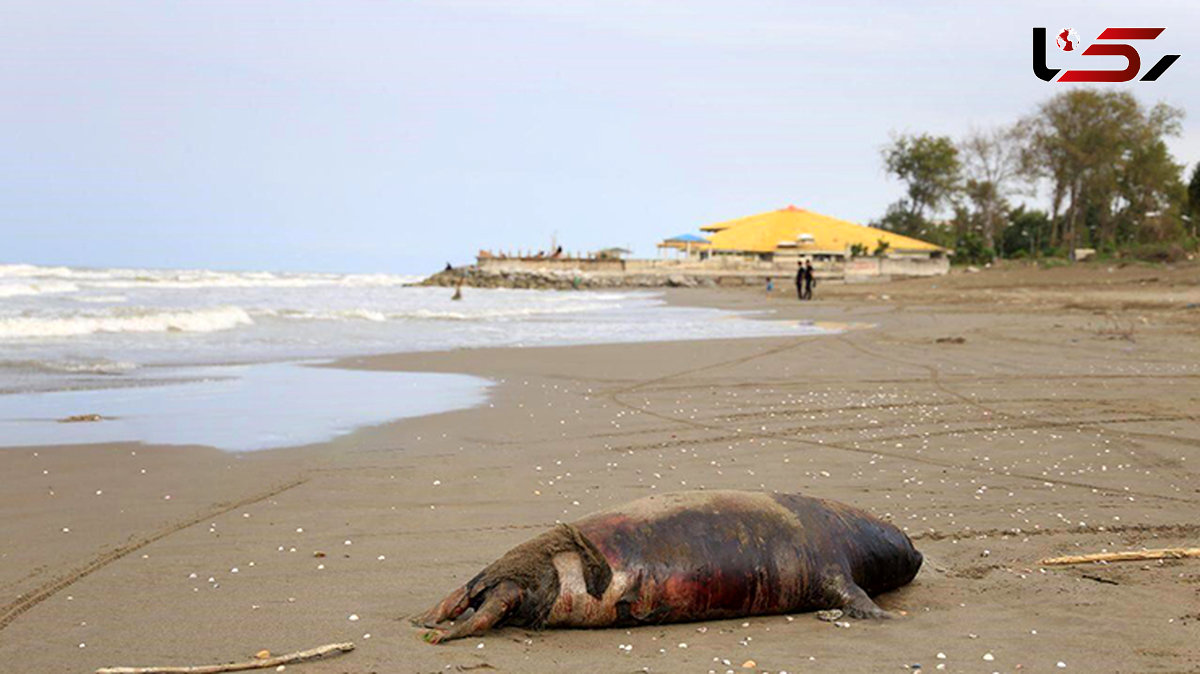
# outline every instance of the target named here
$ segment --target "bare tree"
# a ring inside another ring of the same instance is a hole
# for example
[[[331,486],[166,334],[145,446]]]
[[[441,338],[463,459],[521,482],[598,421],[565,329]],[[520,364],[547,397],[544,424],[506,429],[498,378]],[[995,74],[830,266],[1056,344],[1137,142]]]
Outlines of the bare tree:
[[[973,204],[977,221],[987,247],[995,249],[997,238],[1005,224],[1008,198],[1020,192],[1022,170],[1022,153],[1019,130],[1015,127],[999,127],[986,130],[973,129],[959,144],[959,154],[962,159],[963,173],[965,179],[964,192]]]

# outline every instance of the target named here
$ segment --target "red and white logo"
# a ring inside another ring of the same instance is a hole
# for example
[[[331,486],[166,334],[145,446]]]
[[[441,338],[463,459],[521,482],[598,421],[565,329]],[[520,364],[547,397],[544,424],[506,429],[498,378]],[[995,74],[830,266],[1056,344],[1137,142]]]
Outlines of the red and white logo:
[[[1057,45],[1060,50],[1069,52],[1078,50],[1080,42],[1074,28],[1067,28],[1058,33],[1056,41]]]
[[[1079,57],[1104,56],[1116,56],[1125,59],[1125,68],[1117,70],[1095,70],[1073,69],[1063,72],[1060,68],[1048,68],[1046,55],[1048,42],[1046,27],[1034,27],[1033,32],[1033,71],[1036,76],[1046,82],[1108,82],[1113,83],[1131,81],[1141,73],[1141,53],[1130,42],[1146,43],[1156,39],[1166,29],[1159,27],[1109,27],[1102,31],[1086,49],[1079,50],[1083,46],[1074,29],[1066,28],[1056,34],[1056,44],[1062,52],[1073,52],[1067,59],[1074,62]],[[1163,56],[1138,79],[1143,82],[1154,82],[1181,56],[1177,54],[1168,54]]]

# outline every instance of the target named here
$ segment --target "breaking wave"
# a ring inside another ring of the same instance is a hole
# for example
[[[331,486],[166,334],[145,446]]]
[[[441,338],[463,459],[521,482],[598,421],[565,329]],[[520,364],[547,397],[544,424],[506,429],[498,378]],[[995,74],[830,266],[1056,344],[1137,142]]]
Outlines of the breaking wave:
[[[388,312],[366,308],[357,308],[338,311],[315,311],[299,309],[265,309],[252,312],[254,316],[269,317],[301,321],[345,321],[362,320],[376,322],[401,320],[487,321],[524,318],[542,315],[554,315],[584,313],[617,307],[617,304],[597,303],[581,303],[576,305],[497,308],[462,312],[427,309],[418,309]]]
[[[0,298],[21,296],[76,292],[80,290],[79,286],[74,283],[62,281],[50,280],[46,281],[13,283],[0,284]]]
[[[184,289],[219,288],[300,288],[330,286],[353,287],[395,287],[413,284],[426,277],[421,275],[307,273],[294,272],[187,270],[164,270],[127,268],[93,269],[41,266],[25,264],[0,264],[0,279],[41,279],[35,285],[43,285],[57,281],[70,283],[75,287],[61,292],[76,292],[80,287],[129,289],[144,288]],[[0,285],[0,297],[4,291],[5,285]]]
[[[124,374],[139,368],[138,364],[126,361],[116,361],[105,359],[81,359],[35,360],[0,360],[0,369],[33,372],[62,373],[75,374]]]
[[[253,320],[245,310],[239,307],[215,307],[191,310],[166,310],[126,309],[106,314],[86,314],[52,317],[21,316],[0,318],[0,338],[63,337],[107,333],[215,332],[253,324]]]

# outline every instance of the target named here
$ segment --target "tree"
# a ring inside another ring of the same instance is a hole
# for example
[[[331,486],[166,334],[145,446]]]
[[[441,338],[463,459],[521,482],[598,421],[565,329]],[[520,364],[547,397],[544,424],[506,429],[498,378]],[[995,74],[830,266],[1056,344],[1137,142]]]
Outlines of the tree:
[[[895,203],[884,220],[884,224],[900,224],[909,230],[918,229],[948,201],[958,186],[961,168],[957,148],[949,137],[925,134],[915,135],[898,135],[882,151],[885,168],[888,174],[905,183],[906,187],[906,198]]]
[[[1027,210],[1023,204],[1010,212],[1008,225],[1004,228],[1000,243],[1000,251],[1004,257],[1009,258],[1027,255],[1033,257],[1046,252],[1050,244],[1051,222],[1047,213],[1040,210]]]
[[[1017,192],[1018,179],[1021,172],[1021,150],[1019,134],[1015,127],[999,127],[987,131],[973,130],[958,146],[962,162],[965,181],[962,190],[974,208],[971,220],[974,228],[983,236],[984,247],[995,250],[997,239],[1005,224],[1009,197]],[[961,237],[966,233],[961,231],[957,233]]]
[[[1051,186],[1051,243],[1071,249],[1085,241],[1105,249],[1150,233],[1164,233],[1178,227],[1178,212],[1180,205],[1179,170],[1166,148],[1164,137],[1178,135],[1183,112],[1162,102],[1147,110],[1129,92],[1077,89],[1061,93],[1040,106],[1035,114],[1021,121],[1018,128],[1025,140],[1021,158],[1022,171],[1032,179],[1048,181]]]
[[[1190,230],[1191,236],[1195,237],[1200,236],[1200,162],[1193,169],[1191,177],[1187,187],[1187,215],[1190,221]]]

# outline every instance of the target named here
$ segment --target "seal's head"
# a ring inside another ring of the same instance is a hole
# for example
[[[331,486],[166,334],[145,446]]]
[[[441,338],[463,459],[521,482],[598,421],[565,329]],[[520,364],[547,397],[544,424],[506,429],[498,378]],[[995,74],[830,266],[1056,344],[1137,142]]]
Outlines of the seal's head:
[[[851,553],[856,581],[870,596],[900,587],[912,581],[917,574],[923,562],[923,555],[915,548],[907,535],[892,524],[872,518],[864,522],[864,530],[857,533],[856,540]]]
[[[413,624],[430,628],[423,638],[430,643],[437,643],[478,633],[505,624],[539,628],[543,626],[558,597],[560,586],[559,577],[553,562],[554,556],[567,551],[578,555],[588,593],[596,597],[602,595],[611,580],[613,572],[598,549],[572,525],[561,524],[553,529],[513,549],[430,609],[412,619]]]

